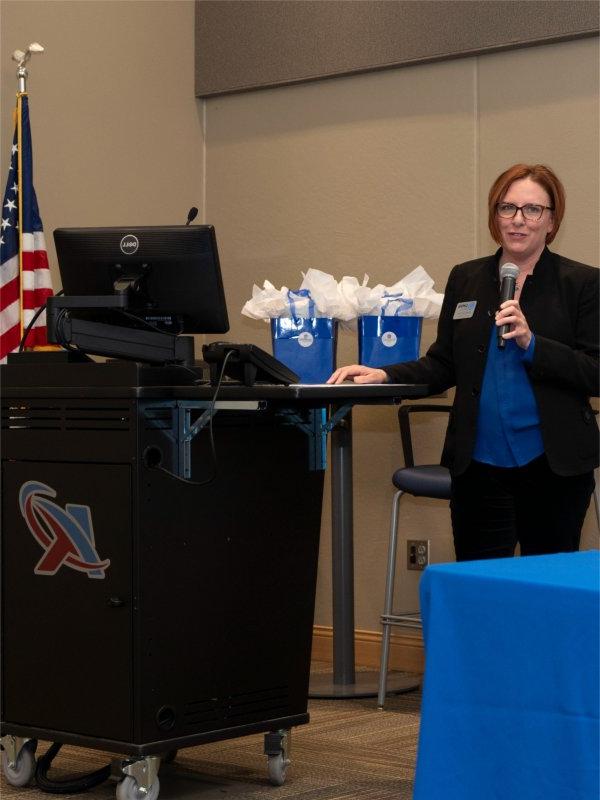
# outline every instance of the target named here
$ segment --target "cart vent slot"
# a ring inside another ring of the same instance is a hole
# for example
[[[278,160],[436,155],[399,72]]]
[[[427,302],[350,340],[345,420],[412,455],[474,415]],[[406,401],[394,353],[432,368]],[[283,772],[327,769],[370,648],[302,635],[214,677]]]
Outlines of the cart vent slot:
[[[3,429],[22,430],[61,430],[68,431],[79,430],[128,431],[131,426],[130,410],[128,406],[120,407],[94,407],[88,405],[81,407],[24,403],[20,404],[3,405],[2,410],[2,425]]]
[[[194,701],[185,705],[183,714],[184,718],[184,725],[187,727],[195,727],[216,722],[220,719],[220,716],[216,697],[207,701]]]
[[[249,716],[253,717],[259,714],[267,714],[272,717],[280,715],[284,717],[289,708],[289,686],[278,686],[269,689],[229,696],[227,706],[224,711],[225,718],[232,719]]]
[[[72,408],[66,409],[65,418],[65,428],[68,430],[129,430],[131,421],[130,418],[130,409],[126,406],[122,408],[109,408],[101,407],[95,408],[87,406],[82,408]]]
[[[60,407],[52,406],[33,406],[21,404],[2,405],[2,429],[14,429],[59,430],[61,427],[61,421],[62,415]]]

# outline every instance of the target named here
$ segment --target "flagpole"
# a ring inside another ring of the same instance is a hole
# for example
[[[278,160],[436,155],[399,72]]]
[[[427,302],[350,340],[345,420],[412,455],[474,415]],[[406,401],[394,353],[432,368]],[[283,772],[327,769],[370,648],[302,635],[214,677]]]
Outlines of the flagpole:
[[[23,227],[22,223],[23,217],[22,150],[22,96],[27,93],[19,89],[17,96],[17,139],[18,179],[17,183],[18,189],[18,200],[19,230],[18,234],[19,242],[19,303],[20,341],[22,340],[24,331],[24,303],[23,258]],[[25,76],[19,78],[19,88],[22,80],[25,86],[26,74],[26,70],[22,70],[25,72]]]
[[[20,341],[22,340],[24,331],[24,298],[23,275],[23,195],[22,172],[22,97],[27,94],[26,84],[28,75],[28,71],[25,65],[33,53],[44,53],[43,45],[33,41],[25,51],[15,50],[12,55],[12,59],[17,62],[17,105],[16,109],[17,119],[17,138],[18,180],[17,185],[18,189],[19,227],[19,310],[20,336]]]

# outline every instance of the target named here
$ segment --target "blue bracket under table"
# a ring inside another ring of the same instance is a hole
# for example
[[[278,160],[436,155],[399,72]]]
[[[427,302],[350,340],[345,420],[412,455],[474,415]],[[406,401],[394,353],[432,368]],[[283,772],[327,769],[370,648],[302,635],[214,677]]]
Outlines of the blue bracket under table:
[[[597,800],[600,795],[599,689],[600,683],[600,552],[583,552],[430,566],[421,580],[421,606],[425,641],[426,665],[414,800]]]

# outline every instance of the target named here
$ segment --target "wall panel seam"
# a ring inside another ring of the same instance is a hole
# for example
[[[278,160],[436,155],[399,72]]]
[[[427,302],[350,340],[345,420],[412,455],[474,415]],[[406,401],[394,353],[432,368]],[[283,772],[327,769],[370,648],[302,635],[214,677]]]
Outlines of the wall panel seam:
[[[202,120],[202,174],[201,199],[201,218],[204,224],[207,224],[207,100],[203,97],[200,101],[202,104],[202,112],[201,116]]]
[[[474,129],[473,133],[474,141],[473,164],[474,188],[473,194],[474,204],[474,215],[473,219],[474,233],[473,241],[474,247],[473,258],[477,258],[480,254],[480,227],[479,223],[480,203],[480,116],[479,89],[479,65],[480,57],[476,56],[473,61],[473,121]]]

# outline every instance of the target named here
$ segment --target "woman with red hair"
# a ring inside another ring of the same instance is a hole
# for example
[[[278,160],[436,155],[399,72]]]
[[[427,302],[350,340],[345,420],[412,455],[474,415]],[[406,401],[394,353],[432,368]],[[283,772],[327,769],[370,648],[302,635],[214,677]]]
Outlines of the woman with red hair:
[[[355,365],[340,368],[329,378],[329,384],[352,380],[357,383],[427,383],[431,395],[457,387],[441,462],[450,469],[452,480],[451,514],[457,560],[512,556],[518,542],[524,556],[578,550],[582,526],[594,486],[593,470],[599,463],[598,427],[588,398],[599,394],[599,343],[600,271],[551,252],[548,247],[558,232],[565,210],[565,191],[559,179],[548,166],[516,164],[501,174],[491,188],[488,200],[490,234],[500,246],[495,255],[456,265],[449,276],[436,339],[425,356],[416,361],[374,368]],[[517,277],[514,298],[500,302],[500,273],[503,267]]]

